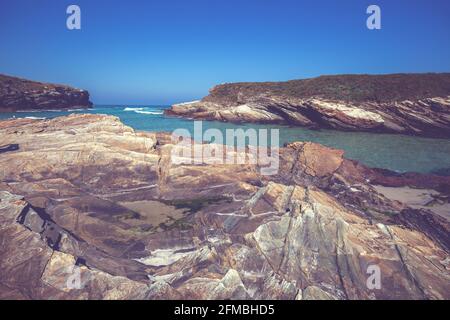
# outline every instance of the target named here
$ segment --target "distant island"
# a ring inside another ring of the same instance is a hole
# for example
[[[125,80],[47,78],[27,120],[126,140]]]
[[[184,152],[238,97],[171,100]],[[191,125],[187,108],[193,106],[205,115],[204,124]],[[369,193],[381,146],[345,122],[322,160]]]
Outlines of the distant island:
[[[350,131],[359,131],[397,133],[434,137],[450,137],[450,73],[425,73],[421,74],[356,75],[321,76],[316,78],[283,82],[241,83],[234,83],[218,85],[211,90],[209,95],[198,101],[173,105],[165,114],[199,119],[214,120],[242,123],[284,124],[318,129],[323,128]]]
[[[89,95],[88,91],[74,88],[64,85],[37,82],[10,76],[0,74],[0,112],[12,112],[20,110],[57,110],[75,108],[87,108],[92,107],[92,103],[89,99]]]

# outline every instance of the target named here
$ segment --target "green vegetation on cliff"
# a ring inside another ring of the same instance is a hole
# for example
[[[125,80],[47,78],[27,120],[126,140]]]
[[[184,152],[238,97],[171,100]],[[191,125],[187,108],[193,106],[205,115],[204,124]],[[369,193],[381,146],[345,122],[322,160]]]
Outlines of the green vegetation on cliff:
[[[413,101],[426,98],[450,96],[450,73],[426,73],[424,74],[400,74],[378,75],[344,75],[322,76],[316,78],[300,80],[294,80],[283,82],[262,82],[234,83],[219,85],[213,88],[204,100],[209,101],[216,100],[231,102],[238,100],[240,96],[251,96],[265,94],[298,98],[305,98],[318,97],[326,99],[359,102],[385,102],[411,100]]]

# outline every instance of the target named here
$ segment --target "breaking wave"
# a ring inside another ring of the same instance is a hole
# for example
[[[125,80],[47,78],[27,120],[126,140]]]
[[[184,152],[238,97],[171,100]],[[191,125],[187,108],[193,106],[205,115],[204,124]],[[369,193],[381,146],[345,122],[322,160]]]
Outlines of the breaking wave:
[[[141,114],[157,115],[161,115],[165,112],[158,110],[159,111],[153,110],[148,110],[147,108],[143,107],[127,107],[122,111],[130,111]]]
[[[39,117],[27,116],[29,117],[25,117],[25,119],[40,120],[44,120],[47,118],[45,117]]]
[[[141,111],[145,109],[141,107],[139,108],[127,107],[122,111]]]
[[[134,112],[137,112],[135,113],[146,114],[157,115],[161,115],[164,113],[161,111],[150,111],[138,110]]]
[[[78,108],[74,109],[69,109],[66,111],[71,112],[85,111],[86,109],[81,108]]]

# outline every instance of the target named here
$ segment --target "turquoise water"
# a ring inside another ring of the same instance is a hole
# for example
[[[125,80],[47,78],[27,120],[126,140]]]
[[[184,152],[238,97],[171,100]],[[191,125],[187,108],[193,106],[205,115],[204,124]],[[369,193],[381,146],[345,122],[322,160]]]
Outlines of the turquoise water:
[[[203,121],[203,129],[216,128],[222,131],[229,128],[253,128],[257,129],[270,128],[276,128],[280,130],[280,145],[294,141],[310,141],[320,143],[327,146],[345,150],[346,158],[358,160],[371,167],[385,168],[399,172],[445,173],[450,174],[450,139],[433,139],[398,135],[344,132],[329,130],[316,131],[303,128],[298,128],[283,126],[273,126],[249,124],[245,125],[238,125],[213,121]],[[179,128],[185,128],[193,133],[194,122],[190,120],[164,116],[163,111],[168,106],[95,106],[95,108],[88,110],[54,111],[30,112],[0,113],[0,119],[29,117],[40,118],[49,118],[76,113],[108,114],[117,116],[126,124],[137,130],[152,131],[163,131],[170,132]]]

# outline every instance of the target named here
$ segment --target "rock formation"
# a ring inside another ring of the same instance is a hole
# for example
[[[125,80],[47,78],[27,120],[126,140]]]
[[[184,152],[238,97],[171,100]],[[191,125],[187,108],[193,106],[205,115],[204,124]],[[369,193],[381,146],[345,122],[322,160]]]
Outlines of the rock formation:
[[[385,132],[434,137],[450,137],[450,74],[395,74],[391,75],[361,75],[323,76],[318,78],[275,83],[243,83],[225,84],[214,87],[206,97],[199,101],[174,105],[168,110],[166,114],[192,118],[236,122],[249,122],[283,124],[319,129],[324,128],[351,131]]]
[[[190,148],[173,144],[167,134],[136,132],[112,116],[90,115],[73,115],[50,120],[15,119],[0,122],[0,271],[0,298],[27,299],[395,299],[450,299],[449,218],[433,213],[433,206],[417,209],[389,198],[376,190],[377,185],[393,188],[410,187],[432,189],[448,203],[450,177],[392,175],[388,172],[372,169],[345,158],[342,151],[307,142],[296,142],[280,149],[280,167],[277,175],[261,176],[257,165],[234,165],[174,164],[172,158],[178,148]],[[367,283],[371,265],[381,270],[381,288],[373,289]]]
[[[67,86],[36,82],[0,74],[0,112],[10,112],[20,110],[56,110],[74,108],[87,108],[93,106],[89,99],[89,94],[86,90],[75,89]]]

